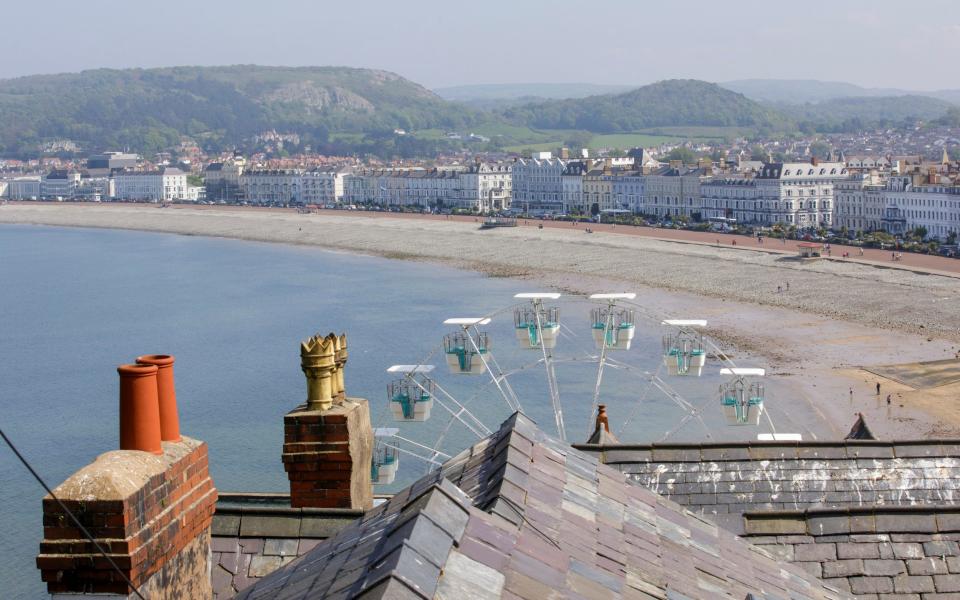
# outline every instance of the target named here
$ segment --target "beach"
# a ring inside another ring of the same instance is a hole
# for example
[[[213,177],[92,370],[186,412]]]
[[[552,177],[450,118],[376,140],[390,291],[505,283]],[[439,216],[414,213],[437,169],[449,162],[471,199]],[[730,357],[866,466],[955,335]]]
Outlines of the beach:
[[[767,367],[771,375],[791,381],[796,396],[789,401],[812,403],[840,438],[854,421],[854,413],[863,412],[878,437],[960,436],[960,414],[950,406],[950,394],[931,394],[888,407],[873,391],[878,380],[886,391],[908,394],[912,391],[859,367],[954,358],[960,339],[960,281],[949,262],[890,264],[882,263],[875,252],[861,260],[822,260],[810,262],[797,260],[790,245],[770,240],[762,247],[745,237],[734,247],[725,235],[720,244],[692,239],[667,239],[675,232],[644,230],[648,235],[637,235],[633,228],[594,227],[591,235],[581,226],[558,223],[481,231],[472,219],[419,218],[382,213],[332,211],[310,214],[279,210],[143,205],[9,204],[0,206],[0,223],[129,229],[302,245],[409,260],[438,262],[499,277],[519,278],[518,290],[549,286],[570,292],[637,291],[639,303],[661,314],[710,320],[708,333],[743,364]]]

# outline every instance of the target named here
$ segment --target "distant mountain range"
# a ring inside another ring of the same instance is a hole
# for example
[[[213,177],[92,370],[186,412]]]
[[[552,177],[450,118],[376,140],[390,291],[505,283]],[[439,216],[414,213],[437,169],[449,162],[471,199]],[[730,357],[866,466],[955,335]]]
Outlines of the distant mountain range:
[[[623,93],[562,100],[550,100],[507,109],[503,111],[504,116],[514,122],[545,129],[574,129],[606,133],[630,132],[655,127],[688,126],[785,128],[789,121],[774,110],[715,84],[696,80],[667,80],[648,85]]]
[[[722,87],[738,92],[754,100],[788,104],[796,104],[813,103],[842,98],[886,97],[909,96],[934,98],[954,104],[960,104],[960,89],[946,89],[931,91],[921,91],[892,88],[866,88],[851,83],[812,80],[745,79],[719,83]]]
[[[466,85],[435,88],[434,92],[444,99],[463,103],[472,106],[485,109],[493,109],[552,99],[573,99],[591,96],[624,92],[639,86],[583,83],[521,83],[517,84],[486,84]]]
[[[475,151],[568,141],[587,143],[594,135],[628,133],[657,128],[686,127],[734,128],[765,132],[857,130],[869,126],[942,118],[951,108],[951,93],[960,98],[960,91],[945,90],[931,94],[895,95],[900,90],[867,90],[846,83],[756,80],[716,84],[693,80],[668,80],[636,88],[587,84],[519,84],[460,86],[434,92],[393,73],[378,70],[329,67],[226,66],[83,71],[75,74],[46,75],[0,80],[0,155],[35,156],[41,142],[65,138],[80,142],[85,151],[126,148],[146,154],[179,146],[181,136],[189,136],[208,151],[257,149],[251,138],[267,130],[299,134],[299,140],[272,147],[273,152],[297,152],[309,145],[312,150],[332,154],[371,154],[406,157],[425,156],[466,147]],[[448,131],[480,133],[466,142],[443,135]],[[954,106],[950,119],[960,118]]]

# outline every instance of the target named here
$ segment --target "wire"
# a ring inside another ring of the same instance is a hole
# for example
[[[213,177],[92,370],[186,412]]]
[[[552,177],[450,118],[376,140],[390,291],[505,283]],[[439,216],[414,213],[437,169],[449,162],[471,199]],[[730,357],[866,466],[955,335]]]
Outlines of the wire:
[[[54,493],[51,489],[29,463],[3,431],[0,427],[0,436],[20,461],[45,490],[57,503],[63,511],[67,514],[88,540],[92,543],[99,553],[103,555],[114,569],[123,579],[136,596],[142,600],[146,600],[133,583],[78,519]]]

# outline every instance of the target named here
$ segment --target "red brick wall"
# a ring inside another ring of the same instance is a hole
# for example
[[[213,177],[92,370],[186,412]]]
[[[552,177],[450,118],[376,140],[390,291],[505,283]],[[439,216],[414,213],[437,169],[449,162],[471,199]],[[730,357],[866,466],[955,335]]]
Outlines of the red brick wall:
[[[370,463],[372,451],[372,438],[366,401],[353,401],[347,404],[337,405],[325,412],[306,411],[304,405],[284,416],[284,440],[282,460],[290,482],[291,507],[296,508],[308,507],[321,508],[368,508],[372,503],[372,489],[370,485]]]
[[[196,446],[184,453],[184,443],[164,444],[165,453],[162,459],[170,462],[163,471],[153,475],[140,487],[120,500],[67,498],[62,500],[114,560],[123,572],[138,588],[190,543],[208,531],[218,495],[208,472],[207,444],[192,442]],[[43,499],[44,536],[36,562],[50,593],[74,592],[95,593],[128,593],[127,585],[109,563],[84,536],[52,498]]]

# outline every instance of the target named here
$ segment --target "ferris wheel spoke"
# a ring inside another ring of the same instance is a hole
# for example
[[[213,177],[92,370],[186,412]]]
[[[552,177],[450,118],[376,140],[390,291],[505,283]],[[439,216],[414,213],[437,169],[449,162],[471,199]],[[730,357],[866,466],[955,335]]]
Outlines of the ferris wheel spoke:
[[[444,408],[456,419],[460,422],[478,437],[482,438],[492,433],[490,429],[471,412],[442,386],[438,383],[434,381],[434,385],[448,400],[448,401],[458,408],[454,410],[437,399],[439,404]],[[469,424],[461,417],[466,416],[474,425]]]
[[[552,361],[552,352],[548,353],[545,341],[543,335],[543,326],[541,317],[542,307],[540,300],[534,300],[534,309],[538,339],[541,341],[539,345],[543,355],[543,362],[546,372],[548,386],[552,407],[554,411],[555,418],[558,435],[562,441],[566,441],[566,436],[563,418],[562,407],[560,403],[558,384],[557,383]]]
[[[435,458],[437,457],[445,459],[449,459],[450,455],[446,454],[435,449],[399,435],[400,434],[395,434],[391,437],[416,447],[420,449],[428,451],[434,454]]]
[[[639,411],[646,399],[646,398],[653,386],[652,378],[647,381],[647,384],[640,398],[620,428],[619,435],[623,435],[627,427]],[[662,365],[661,364],[657,371],[657,375]]]
[[[435,467],[442,466],[442,462],[438,462],[437,460],[421,455],[415,452],[401,447],[397,444],[393,444],[386,441],[381,441],[380,444],[385,447],[394,449],[396,451],[410,456],[426,462]]]
[[[481,350],[473,336],[469,332],[469,326],[465,324],[464,328],[465,336],[471,345],[475,354],[481,361],[485,370],[490,376],[505,402],[512,412],[522,412],[519,401],[509,384],[509,382],[504,379],[503,374],[492,352]],[[475,325],[474,328],[478,336],[481,334]],[[496,369],[496,370],[491,369],[491,362]]]

